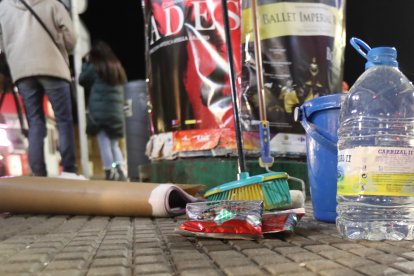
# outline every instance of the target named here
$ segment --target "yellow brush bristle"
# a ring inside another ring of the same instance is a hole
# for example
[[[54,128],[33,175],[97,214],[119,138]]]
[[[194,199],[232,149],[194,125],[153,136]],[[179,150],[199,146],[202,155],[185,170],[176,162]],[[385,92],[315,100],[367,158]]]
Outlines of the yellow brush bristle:
[[[227,192],[227,199],[230,200],[261,200],[265,199],[265,197],[263,193],[263,186],[260,184],[255,184],[243,187],[234,189]],[[264,200],[264,207],[265,209],[269,207],[267,200]]]

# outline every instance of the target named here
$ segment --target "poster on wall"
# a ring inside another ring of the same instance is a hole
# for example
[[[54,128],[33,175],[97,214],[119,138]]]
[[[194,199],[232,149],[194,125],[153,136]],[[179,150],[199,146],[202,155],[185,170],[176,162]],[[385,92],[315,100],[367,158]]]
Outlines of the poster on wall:
[[[293,112],[295,108],[314,98],[334,93],[340,93],[343,71],[345,40],[344,0],[257,0],[258,20],[260,38],[265,96],[266,112],[272,134],[287,133],[305,133],[299,122],[294,122]],[[256,130],[259,118],[258,97],[256,86],[256,70],[251,9],[251,1],[243,1],[242,48],[242,121],[246,130]]]

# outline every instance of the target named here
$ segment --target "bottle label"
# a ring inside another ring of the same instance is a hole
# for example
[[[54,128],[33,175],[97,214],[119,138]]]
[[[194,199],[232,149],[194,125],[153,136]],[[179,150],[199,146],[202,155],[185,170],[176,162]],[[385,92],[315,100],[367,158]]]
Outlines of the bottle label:
[[[339,195],[351,196],[364,195],[397,196],[414,196],[414,148],[386,147],[359,147],[355,148],[340,150],[338,153],[338,170],[337,193]]]

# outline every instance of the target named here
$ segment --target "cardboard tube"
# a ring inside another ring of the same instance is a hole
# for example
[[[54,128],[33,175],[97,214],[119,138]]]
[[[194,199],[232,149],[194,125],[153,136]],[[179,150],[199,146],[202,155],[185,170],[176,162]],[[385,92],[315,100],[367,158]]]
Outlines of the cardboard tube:
[[[56,178],[36,177],[2,177],[0,181],[0,212],[54,214],[122,216],[164,217],[184,214],[186,203],[203,200],[191,195],[177,185],[169,184],[126,182],[87,180],[76,180]],[[184,187],[194,190],[194,186],[184,185]]]

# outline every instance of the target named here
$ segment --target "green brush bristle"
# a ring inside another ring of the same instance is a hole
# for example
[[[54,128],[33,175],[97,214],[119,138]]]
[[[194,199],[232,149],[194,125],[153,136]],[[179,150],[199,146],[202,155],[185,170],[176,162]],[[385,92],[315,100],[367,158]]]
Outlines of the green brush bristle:
[[[289,190],[289,186],[286,178],[280,178],[278,179],[274,179],[270,181],[243,186],[241,187],[215,193],[207,197],[208,201],[223,200],[263,200],[264,204],[264,209],[267,210],[284,208],[290,205],[291,199]]]
[[[288,183],[286,179],[275,179],[275,180],[264,182],[262,185],[265,196],[265,209],[269,210],[274,209],[283,208],[289,206],[291,202],[291,200]]]

